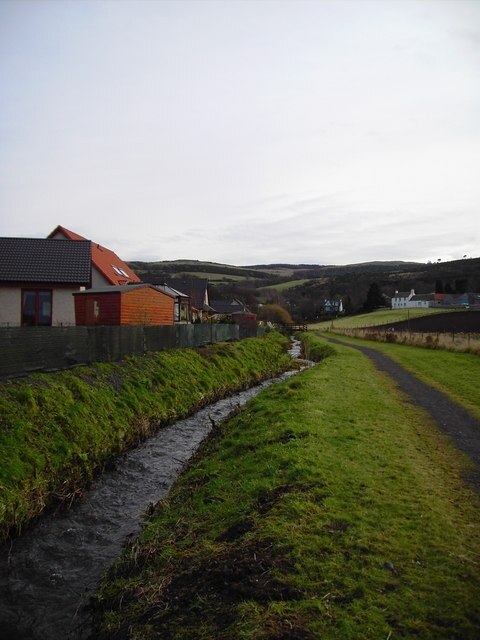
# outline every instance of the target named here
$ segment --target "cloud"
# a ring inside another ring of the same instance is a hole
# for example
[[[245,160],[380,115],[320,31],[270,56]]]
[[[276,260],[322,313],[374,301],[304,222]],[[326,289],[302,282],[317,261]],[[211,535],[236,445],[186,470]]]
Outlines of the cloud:
[[[479,254],[478,227],[480,147],[478,57],[478,3],[452,2],[273,2],[266,3],[164,2],[83,3],[7,2],[1,4],[0,79],[3,100],[0,106],[0,211],[4,235],[44,235],[60,223],[115,249],[129,259],[193,258],[241,264],[272,261],[339,263],[365,260]]]

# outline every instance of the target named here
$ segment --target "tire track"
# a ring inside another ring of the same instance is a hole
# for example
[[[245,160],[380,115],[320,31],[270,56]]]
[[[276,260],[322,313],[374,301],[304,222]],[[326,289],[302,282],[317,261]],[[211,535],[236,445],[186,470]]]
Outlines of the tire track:
[[[480,494],[480,421],[467,412],[463,407],[449,399],[441,392],[429,386],[389,357],[373,348],[355,345],[333,338],[328,338],[330,342],[357,349],[371,359],[378,370],[387,373],[394,381],[402,392],[406,394],[414,405],[424,410],[432,417],[443,433],[450,437],[455,446],[470,458],[474,466],[465,479]]]

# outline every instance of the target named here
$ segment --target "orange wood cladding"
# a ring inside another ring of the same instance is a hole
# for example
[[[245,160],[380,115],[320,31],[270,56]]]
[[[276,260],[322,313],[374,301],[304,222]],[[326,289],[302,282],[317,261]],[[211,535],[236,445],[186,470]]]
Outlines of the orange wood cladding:
[[[76,324],[80,326],[105,325],[174,325],[174,299],[150,287],[129,290],[126,285],[126,290],[109,293],[87,293],[75,296],[75,302]]]
[[[174,299],[162,293],[151,288],[143,288],[122,293],[121,306],[120,324],[172,325],[174,322]]]

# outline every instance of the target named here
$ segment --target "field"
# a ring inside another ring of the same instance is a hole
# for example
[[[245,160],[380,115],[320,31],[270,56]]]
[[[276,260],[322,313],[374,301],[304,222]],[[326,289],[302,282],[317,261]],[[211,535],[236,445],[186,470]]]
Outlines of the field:
[[[134,542],[104,581],[98,601],[99,638],[227,640],[363,640],[396,638],[476,640],[480,632],[480,543],[477,533],[480,522],[479,498],[464,486],[462,475],[468,465],[424,414],[400,396],[391,382],[377,372],[365,356],[347,347],[335,346],[336,353],[313,368],[261,394],[248,407],[218,429],[177,482],[166,500],[160,503],[139,541]],[[329,346],[318,349],[320,339],[311,337],[313,351],[326,355]],[[426,368],[435,369],[438,363],[432,361]]]
[[[258,290],[263,291],[269,289],[274,289],[281,292],[304,284],[310,280],[308,279],[301,279],[299,280],[295,280],[279,284],[263,287],[258,288]]]
[[[196,278],[204,278],[209,280],[213,284],[217,283],[240,282],[250,279],[244,276],[231,274],[227,275],[224,275],[216,273],[204,272],[193,272],[183,271],[181,272],[172,274],[173,278],[189,277]]]
[[[445,313],[445,309],[440,309],[428,308],[426,309],[410,309],[406,310],[388,309],[352,316],[337,318],[309,325],[309,329],[315,329],[326,330],[330,328],[352,328],[377,326],[396,322],[400,322],[432,314]]]
[[[478,382],[480,378],[480,358],[476,355],[465,353],[455,353],[443,350],[425,349],[409,345],[378,343],[372,344],[372,341],[337,336],[343,341],[376,349],[389,356],[426,383],[442,392],[455,402],[460,404],[480,420],[480,386]]]

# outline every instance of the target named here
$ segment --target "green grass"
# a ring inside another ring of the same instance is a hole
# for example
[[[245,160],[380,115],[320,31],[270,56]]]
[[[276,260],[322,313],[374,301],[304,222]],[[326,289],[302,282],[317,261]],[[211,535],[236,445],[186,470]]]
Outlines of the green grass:
[[[475,640],[480,634],[480,544],[477,533],[480,522],[479,500],[462,483],[465,461],[424,415],[397,395],[387,378],[377,373],[368,359],[352,348],[336,347],[337,354],[290,380],[261,394],[210,439],[158,508],[142,534],[105,578],[98,600],[98,637],[111,640],[120,638],[178,640],[266,640],[283,639],[364,640],[396,638]]]
[[[261,291],[269,289],[274,289],[281,292],[304,284],[307,282],[310,282],[310,279],[298,279],[300,280],[295,280],[269,286],[261,287],[257,289]]]
[[[416,309],[400,310],[396,309],[380,310],[359,315],[336,318],[332,320],[325,321],[310,325],[310,329],[328,330],[331,326],[340,328],[354,328],[375,326],[402,321],[428,315],[455,311],[446,309],[426,308],[428,309]]]
[[[261,339],[254,338],[234,343],[222,343],[196,350],[180,349],[162,352],[143,358],[129,358],[119,363],[99,364],[51,374],[38,374],[25,379],[0,383],[0,450],[3,456],[0,471],[0,539],[11,531],[18,531],[48,505],[59,500],[69,502],[82,492],[86,485],[111,457],[136,444],[164,424],[185,416],[210,402],[238,389],[244,388],[291,366],[291,361],[285,350],[289,342],[282,336],[272,333]]]
[[[247,280],[252,279],[245,276],[237,275],[224,274],[205,272],[197,272],[181,271],[181,272],[173,274],[173,277],[177,277],[180,278],[184,276],[196,278],[206,278],[213,282],[238,282]]]
[[[461,405],[480,420],[480,357],[474,354],[453,352],[405,345],[377,342],[335,335],[334,337],[346,343],[357,344],[381,351],[396,361],[426,383],[442,392],[455,402]]]

